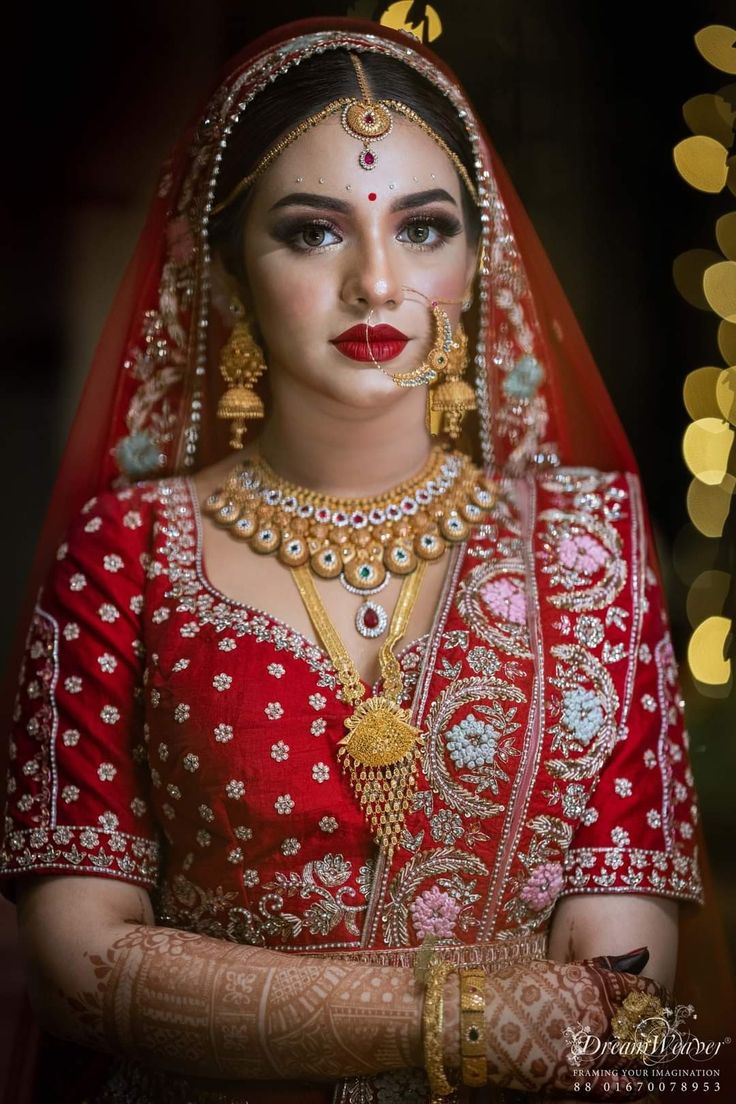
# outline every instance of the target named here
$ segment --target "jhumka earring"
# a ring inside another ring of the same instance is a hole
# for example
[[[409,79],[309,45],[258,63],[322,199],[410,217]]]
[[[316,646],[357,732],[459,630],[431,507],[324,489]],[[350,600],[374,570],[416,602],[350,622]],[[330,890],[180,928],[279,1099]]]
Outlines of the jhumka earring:
[[[237,320],[220,356],[220,370],[228,388],[219,401],[217,412],[217,417],[232,420],[230,446],[236,450],[243,448],[243,438],[246,431],[246,420],[264,418],[264,408],[262,400],[253,389],[254,384],[266,369],[263,351],[254,338],[246,318],[242,303],[235,296],[231,303],[231,309],[236,316]]]
[[[463,377],[468,363],[467,347],[468,339],[461,321],[457,329],[447,360],[444,381],[431,389],[429,397],[429,427],[436,434],[444,430],[453,441],[459,436],[462,421],[465,415],[476,407],[474,390]]]

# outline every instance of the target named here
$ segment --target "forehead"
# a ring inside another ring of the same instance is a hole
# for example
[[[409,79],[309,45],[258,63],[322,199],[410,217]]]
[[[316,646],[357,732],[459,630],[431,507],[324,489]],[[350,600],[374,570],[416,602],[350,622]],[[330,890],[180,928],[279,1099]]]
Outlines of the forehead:
[[[400,193],[441,187],[448,191],[459,205],[462,184],[449,157],[419,125],[394,114],[392,130],[382,139],[371,143],[370,148],[376,160],[370,172],[359,165],[359,156],[364,148],[363,142],[346,132],[337,113],[311,127],[287,148],[262,175],[258,183],[258,191],[272,200],[295,189],[295,185],[309,185],[309,191],[323,191],[332,195],[349,195],[355,198],[372,193],[379,198],[390,198]]]

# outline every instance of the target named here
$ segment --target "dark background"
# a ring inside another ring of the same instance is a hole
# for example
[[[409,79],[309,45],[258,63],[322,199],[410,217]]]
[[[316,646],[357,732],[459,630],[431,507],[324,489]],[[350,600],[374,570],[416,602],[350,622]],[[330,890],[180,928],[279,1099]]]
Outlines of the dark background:
[[[687,588],[673,567],[672,544],[687,541],[685,495],[690,478],[681,455],[681,436],[689,421],[681,396],[685,374],[702,365],[719,365],[716,317],[687,305],[673,288],[672,265],[676,255],[690,248],[715,248],[715,219],[736,205],[733,194],[709,196],[687,187],[675,170],[671,149],[689,133],[681,111],[688,98],[736,83],[707,64],[694,46],[694,32],[711,23],[736,25],[736,4],[702,2],[663,6],[522,0],[435,0],[445,31],[432,47],[456,70],[484,120],[561,279],[632,440],[660,541],[677,651],[682,658],[690,631],[683,606]],[[160,162],[228,57],[262,31],[295,18],[325,14],[376,16],[388,5],[270,2],[263,6],[212,0],[126,2],[46,7],[17,6],[4,13],[3,177],[2,352],[3,416],[0,455],[4,478],[5,536],[1,544],[5,596],[0,612],[0,632],[5,656],[25,577],[67,430],[97,336],[142,223]],[[693,766],[724,916],[734,932],[736,885],[732,861],[735,695],[718,700],[691,691],[684,671]],[[16,955],[8,933],[3,975],[11,989],[18,984]],[[14,912],[5,905],[0,912],[10,933]],[[711,556],[715,544],[704,540],[700,555]]]

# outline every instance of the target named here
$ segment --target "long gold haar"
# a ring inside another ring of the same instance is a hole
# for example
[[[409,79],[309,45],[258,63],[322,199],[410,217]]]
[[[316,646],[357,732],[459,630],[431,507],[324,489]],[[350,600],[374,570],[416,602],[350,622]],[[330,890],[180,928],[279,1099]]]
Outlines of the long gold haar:
[[[411,712],[400,705],[403,689],[401,670],[393,649],[404,634],[418,596],[427,561],[420,561],[415,570],[404,578],[387,637],[379,652],[379,661],[383,682],[382,693],[365,698],[365,687],[341,638],[328,616],[308,566],[291,567],[291,572],[313,625],[331,658],[341,684],[344,700],[355,709],[345,720],[346,734],[339,742],[338,759],[349,774],[351,785],[365,814],[375,839],[391,855],[398,844],[416,780],[417,763],[421,748],[420,732],[411,722]]]

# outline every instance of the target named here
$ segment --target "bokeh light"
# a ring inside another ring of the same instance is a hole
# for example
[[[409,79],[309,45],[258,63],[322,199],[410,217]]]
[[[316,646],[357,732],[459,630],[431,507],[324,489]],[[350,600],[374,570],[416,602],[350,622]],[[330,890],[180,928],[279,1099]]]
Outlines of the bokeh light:
[[[683,452],[688,468],[702,482],[709,485],[721,485],[727,473],[734,439],[734,428],[721,418],[713,417],[704,417],[696,420],[685,431],[683,442]]]
[[[736,262],[727,260],[715,264],[709,267],[704,274],[703,279],[704,294],[711,309],[725,320],[731,323],[736,323]]]
[[[687,506],[688,514],[694,526],[705,536],[711,538],[718,538],[722,536],[724,526],[730,510],[733,486],[729,492],[728,487],[720,485],[708,485],[695,478],[690,484],[687,494]]]
[[[688,413],[692,419],[711,417],[719,418],[723,415],[717,396],[717,388],[722,369],[708,366],[696,369],[688,374],[683,385],[683,398]]]
[[[688,649],[688,661],[694,677],[701,682],[713,685],[721,685],[728,682],[731,676],[731,661],[725,655],[726,649],[732,626],[730,619],[722,616],[711,616],[701,623],[693,632]]]

